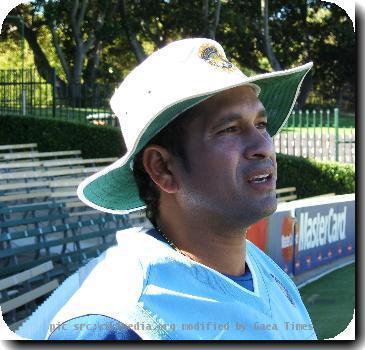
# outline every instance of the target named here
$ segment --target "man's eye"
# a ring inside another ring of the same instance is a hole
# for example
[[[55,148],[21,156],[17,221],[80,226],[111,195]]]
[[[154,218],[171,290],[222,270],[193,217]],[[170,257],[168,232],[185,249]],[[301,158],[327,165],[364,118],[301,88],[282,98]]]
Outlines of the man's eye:
[[[269,123],[265,122],[259,122],[261,123],[257,123],[256,126],[258,129],[265,129],[267,128],[267,124]]]
[[[237,131],[238,129],[238,127],[236,126],[231,126],[229,127],[228,127],[219,131],[218,134],[232,133]]]

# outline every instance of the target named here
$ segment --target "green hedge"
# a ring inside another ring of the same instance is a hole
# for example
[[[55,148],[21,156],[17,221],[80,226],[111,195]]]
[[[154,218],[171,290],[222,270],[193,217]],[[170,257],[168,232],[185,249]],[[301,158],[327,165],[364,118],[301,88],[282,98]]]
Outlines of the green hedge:
[[[83,124],[75,122],[42,118],[7,116],[0,116],[0,144],[8,144],[37,143],[39,151],[81,150],[83,158],[106,157],[121,156],[125,151],[125,146],[122,140],[120,129],[109,126],[102,127],[93,125]]]
[[[300,157],[277,154],[278,170],[278,175],[277,188],[295,186],[298,198],[304,198],[329,193],[343,194],[355,192],[355,170],[353,165],[330,162],[317,161]]]
[[[120,130],[114,127],[104,127],[81,124],[75,122],[27,117],[0,116],[0,144],[12,144],[37,142],[39,151],[50,151],[80,149],[84,158],[115,156],[120,157],[125,151],[125,146],[122,141]],[[298,198],[303,198],[328,193],[342,194],[355,192],[355,171],[353,166],[337,163],[315,161],[304,158],[277,154],[278,164],[278,188],[296,186]]]

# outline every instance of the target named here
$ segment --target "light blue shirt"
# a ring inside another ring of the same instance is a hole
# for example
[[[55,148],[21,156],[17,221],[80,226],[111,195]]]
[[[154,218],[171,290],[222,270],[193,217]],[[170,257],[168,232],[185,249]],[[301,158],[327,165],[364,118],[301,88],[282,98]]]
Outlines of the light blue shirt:
[[[48,329],[46,339],[51,335],[50,339],[66,339],[70,337],[76,339],[124,339],[126,332],[111,331],[106,327],[118,327],[127,326],[131,332],[126,339],[163,340],[317,340],[316,336],[309,316],[296,287],[290,278],[265,254],[247,240],[246,262],[252,275],[253,291],[243,287],[228,277],[204,265],[188,259],[174,250],[165,242],[149,234],[142,228],[133,228],[118,232],[117,237],[118,244],[78,272],[79,282],[77,286],[67,287],[66,294],[70,295],[60,309],[48,312]],[[51,308],[51,297],[46,303],[45,308]],[[72,332],[64,326],[68,324],[72,328]],[[75,290],[70,294],[70,287]],[[43,325],[47,322],[44,318]]]

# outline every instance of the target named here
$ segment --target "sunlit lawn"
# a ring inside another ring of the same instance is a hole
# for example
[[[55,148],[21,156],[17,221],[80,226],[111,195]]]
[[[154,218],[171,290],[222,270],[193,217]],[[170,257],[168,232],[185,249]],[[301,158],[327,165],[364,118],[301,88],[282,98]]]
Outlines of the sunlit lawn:
[[[348,325],[352,319],[355,305],[355,265],[354,263],[333,272],[310,284],[300,289],[300,293],[309,313],[317,335],[318,339],[324,339],[333,338],[344,330]]]

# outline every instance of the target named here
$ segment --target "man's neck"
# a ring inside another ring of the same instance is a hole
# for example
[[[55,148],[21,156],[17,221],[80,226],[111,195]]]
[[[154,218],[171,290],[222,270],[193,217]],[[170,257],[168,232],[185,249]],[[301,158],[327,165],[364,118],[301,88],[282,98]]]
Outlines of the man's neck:
[[[174,244],[181,253],[189,257],[193,260],[214,269],[219,272],[235,276],[245,274],[246,228],[234,228],[227,225],[217,225],[217,223],[207,222],[200,222],[196,219],[190,218],[190,220],[180,220],[175,217],[173,221],[161,219],[158,223],[160,231]]]

